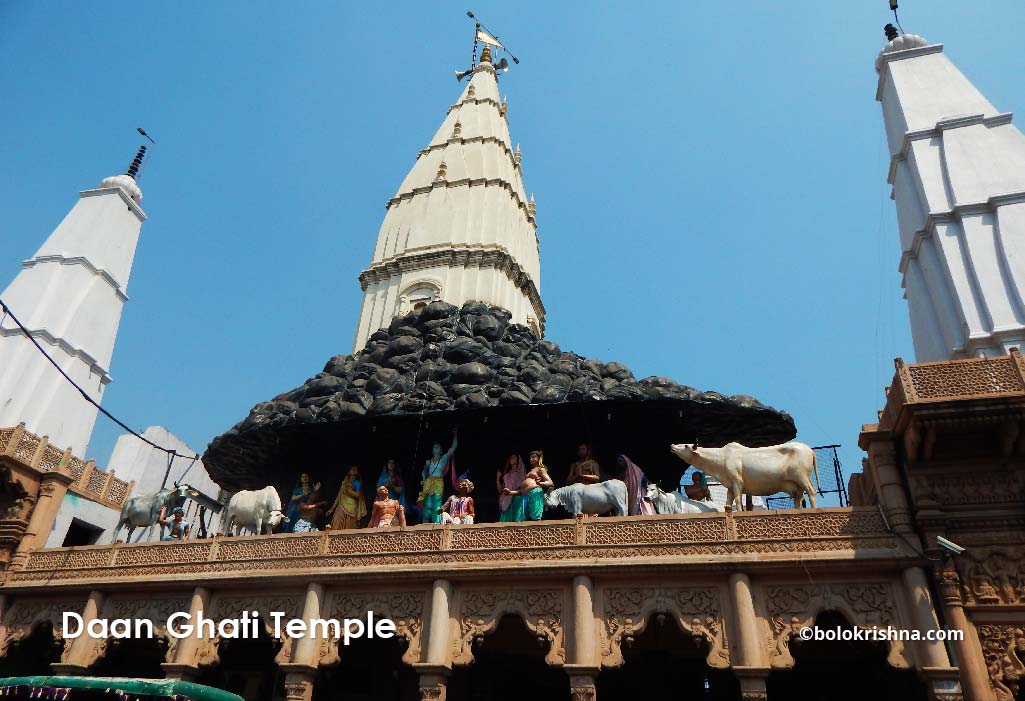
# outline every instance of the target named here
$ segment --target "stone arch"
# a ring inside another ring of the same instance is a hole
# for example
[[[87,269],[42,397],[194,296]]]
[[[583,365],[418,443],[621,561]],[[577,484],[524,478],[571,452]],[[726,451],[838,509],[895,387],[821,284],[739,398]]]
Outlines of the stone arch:
[[[274,623],[270,612],[283,612],[283,622],[300,616],[299,597],[294,594],[271,595],[264,596],[215,596],[212,602],[211,613],[204,612],[204,616],[214,621],[214,625],[223,620],[242,618],[244,612],[258,611],[260,625],[268,636],[274,638]],[[195,658],[191,660],[178,660],[182,663],[201,666],[212,666],[220,662],[219,649],[222,640],[215,628],[215,634],[211,637],[204,637],[200,639],[195,651]],[[276,664],[288,663],[291,659],[292,639],[283,634],[279,639],[281,645],[274,658]]]
[[[453,664],[470,665],[474,659],[472,648],[474,640],[494,631],[502,617],[510,614],[518,616],[523,620],[529,631],[549,644],[549,650],[545,658],[546,663],[552,666],[561,666],[565,663],[564,626],[563,621],[568,608],[568,592],[560,589],[515,589],[511,590],[471,590],[458,593],[458,624],[453,647]]]
[[[395,625],[395,635],[406,639],[408,646],[402,657],[403,663],[411,665],[420,661],[425,599],[425,593],[421,591],[383,591],[371,593],[351,592],[329,592],[326,598],[326,605],[322,608],[320,617],[326,619],[337,619],[343,623],[345,618],[366,620],[367,612],[373,611],[376,619],[389,618]],[[321,641],[318,665],[331,665],[341,661],[340,639],[332,637]]]
[[[101,617],[109,619],[147,620],[151,622],[155,637],[167,640],[167,647],[164,662],[173,662],[179,639],[169,635],[166,624],[169,617],[175,613],[189,610],[190,598],[179,596],[155,596],[141,598],[110,598],[103,605]],[[82,666],[91,667],[105,656],[112,642],[111,638],[96,639],[87,656],[83,658]]]
[[[853,626],[868,630],[891,628],[913,628],[902,624],[896,607],[897,593],[889,582],[864,583],[809,585],[773,585],[765,587],[764,592],[770,630],[767,640],[767,650],[771,668],[788,669],[794,667],[795,661],[790,651],[791,640],[804,628],[813,626],[819,613],[836,611]],[[887,664],[896,669],[908,669],[912,665],[905,653],[904,641],[889,641]]]
[[[396,316],[419,310],[434,301],[441,299],[442,286],[441,282],[434,278],[420,278],[405,286],[398,299],[398,307],[396,311]]]
[[[624,664],[622,645],[644,631],[654,616],[671,615],[682,631],[704,639],[710,644],[706,660],[709,666],[716,669],[730,667],[730,658],[723,617],[722,594],[718,587],[705,587],[617,587],[601,591],[600,602],[602,613],[602,667],[618,667]]]
[[[6,611],[0,624],[0,658],[6,655],[12,643],[23,640],[32,634],[37,627],[44,624],[50,624],[54,642],[64,644],[60,662],[66,662],[71,648],[70,641],[64,640],[63,619],[64,612],[73,612],[81,615],[85,605],[85,599],[46,600],[42,599],[16,599]]]

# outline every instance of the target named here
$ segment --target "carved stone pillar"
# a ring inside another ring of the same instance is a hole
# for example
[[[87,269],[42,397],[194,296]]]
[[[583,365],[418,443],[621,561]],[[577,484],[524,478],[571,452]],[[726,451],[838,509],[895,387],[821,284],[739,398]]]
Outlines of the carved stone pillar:
[[[988,672],[979,637],[976,629],[966,615],[961,597],[959,576],[949,562],[940,569],[939,577],[941,598],[946,621],[951,630],[963,631],[963,639],[951,641],[959,670],[962,690],[965,701],[996,701],[996,695],[990,684]]]
[[[29,518],[25,533],[11,561],[11,569],[23,567],[27,559],[28,553],[43,546],[52,528],[68,487],[72,480],[71,476],[62,472],[48,472],[43,475],[37,500]]]
[[[429,614],[425,632],[426,640],[424,657],[425,662],[413,665],[419,676],[419,692],[422,701],[444,701],[447,694],[447,679],[451,672],[451,654],[450,605],[452,597],[452,585],[446,580],[441,579],[433,581]]]
[[[593,601],[593,586],[589,577],[583,576],[576,576],[573,581],[573,601],[574,609],[573,644],[569,660],[571,664],[597,666],[599,662],[596,642],[598,638],[597,621]]]
[[[596,701],[597,697],[595,681],[600,670],[597,665],[565,664],[565,670],[570,678],[570,701]]]
[[[733,627],[736,637],[734,671],[740,683],[742,699],[746,701],[762,701],[767,698],[766,680],[769,673],[768,662],[764,658],[763,643],[759,635],[757,616],[754,607],[750,578],[745,573],[735,572],[729,577],[729,586],[733,615]]]
[[[201,640],[198,636],[198,631],[194,631],[193,634],[178,641],[173,662],[161,664],[166,678],[188,681],[196,679],[199,673],[198,662],[198,656]],[[196,587],[193,592],[189,609],[190,621],[195,622],[201,612],[209,611],[210,591],[203,587]]]
[[[284,687],[286,701],[312,701],[316,673],[316,669],[305,665],[293,664],[281,665],[282,670],[286,672]]]
[[[291,662],[306,665],[314,668],[318,667],[320,648],[322,640],[314,638],[308,631],[307,634],[297,638],[293,645]],[[321,618],[321,604],[325,590],[321,584],[311,583],[307,588],[305,600],[302,612],[302,619],[308,622]]]
[[[100,616],[105,598],[104,593],[97,591],[91,591],[85,604],[81,616],[83,621],[82,630],[78,637],[65,642],[70,647],[65,655],[62,655],[62,662],[50,664],[55,675],[78,676],[86,675],[88,670],[88,661],[93,658],[95,646],[101,642],[87,634],[86,630],[89,623]]]
[[[894,530],[917,539],[914,534],[907,495],[904,488],[897,463],[896,449],[888,432],[885,432],[882,439],[871,441],[867,450],[872,467],[878,496],[887,516],[890,527]]]

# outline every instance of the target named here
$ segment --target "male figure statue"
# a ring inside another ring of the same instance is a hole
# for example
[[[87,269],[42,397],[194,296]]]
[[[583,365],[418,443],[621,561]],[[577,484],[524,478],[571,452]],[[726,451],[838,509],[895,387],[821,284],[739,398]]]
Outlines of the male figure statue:
[[[458,431],[454,428],[451,446],[447,452],[443,453],[441,443],[434,443],[432,450],[432,457],[425,462],[422,474],[422,488],[416,503],[422,504],[422,522],[427,523],[438,523],[440,519],[439,511],[442,505],[444,486],[444,478],[452,469],[452,459],[458,444]]]
[[[578,446],[577,453],[578,460],[571,464],[570,470],[567,479],[567,486],[577,483],[586,484],[594,484],[601,481],[599,464],[593,457],[590,445],[586,443],[582,443]]]
[[[375,528],[386,528],[396,524],[403,528],[406,524],[404,508],[397,499],[391,498],[387,486],[382,485],[377,488],[376,499],[373,505],[372,518],[368,527]]]
[[[462,478],[458,484],[458,495],[452,495],[446,503],[440,515],[442,523],[455,524],[474,524],[475,513],[473,498],[469,496],[474,488],[473,482],[466,478]]]

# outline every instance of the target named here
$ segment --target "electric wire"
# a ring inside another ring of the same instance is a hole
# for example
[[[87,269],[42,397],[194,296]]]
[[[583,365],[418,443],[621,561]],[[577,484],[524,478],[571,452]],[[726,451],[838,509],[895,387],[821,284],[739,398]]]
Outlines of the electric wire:
[[[172,461],[174,457],[190,458],[194,461],[201,459],[198,454],[189,455],[180,453],[173,449],[166,448],[143,436],[105,409],[94,399],[72,378],[65,371],[49,353],[45,350],[31,333],[20,321],[10,308],[0,298],[0,306],[4,314],[4,321],[8,317],[17,325],[21,332],[49,362],[79,393],[83,398],[105,416],[130,434],[152,447],[169,455]]]

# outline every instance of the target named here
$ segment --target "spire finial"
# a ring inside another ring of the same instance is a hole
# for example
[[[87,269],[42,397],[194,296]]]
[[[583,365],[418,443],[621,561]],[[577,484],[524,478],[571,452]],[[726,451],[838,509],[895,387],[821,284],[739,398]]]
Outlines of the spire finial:
[[[146,145],[141,145],[134,158],[128,168],[125,174],[135,179],[136,179],[147,149]]]
[[[533,192],[531,193],[530,198],[528,205],[528,213],[531,218],[536,218],[536,205]]]
[[[480,61],[482,63],[492,63],[492,58],[489,44],[485,44],[481,54]]]

